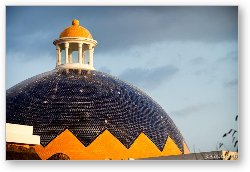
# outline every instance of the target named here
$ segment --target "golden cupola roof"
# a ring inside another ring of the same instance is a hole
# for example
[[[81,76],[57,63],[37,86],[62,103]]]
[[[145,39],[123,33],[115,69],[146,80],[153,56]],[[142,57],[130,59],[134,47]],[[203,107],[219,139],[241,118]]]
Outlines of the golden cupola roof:
[[[59,37],[59,38],[72,37],[77,37],[86,38],[93,39],[93,38],[90,32],[85,28],[81,26],[80,27],[80,22],[78,20],[74,19],[73,21],[72,19],[72,26],[68,27],[61,32],[61,33]]]

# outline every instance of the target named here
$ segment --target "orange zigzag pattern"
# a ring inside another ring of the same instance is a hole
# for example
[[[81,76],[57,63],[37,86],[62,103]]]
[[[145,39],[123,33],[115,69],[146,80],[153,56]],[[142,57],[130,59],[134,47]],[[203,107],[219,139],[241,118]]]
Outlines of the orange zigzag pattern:
[[[61,153],[65,154],[69,156],[71,160],[102,160],[107,159],[118,160],[132,158],[142,158],[163,156],[172,155],[177,155],[182,153],[177,146],[169,136],[166,142],[165,146],[162,152],[158,149],[156,145],[143,133],[140,134],[128,150],[115,136],[113,136],[107,129],[95,139],[90,145],[86,147],[67,129],[58,136],[53,140],[45,147],[39,145],[34,147],[37,153],[43,160],[47,159],[51,156],[56,153]],[[185,143],[184,142],[184,153],[190,153]]]

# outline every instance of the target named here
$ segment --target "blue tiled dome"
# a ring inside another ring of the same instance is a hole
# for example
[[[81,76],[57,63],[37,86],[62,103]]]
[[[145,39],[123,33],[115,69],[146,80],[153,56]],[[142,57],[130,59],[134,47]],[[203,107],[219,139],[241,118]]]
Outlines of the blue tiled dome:
[[[34,135],[41,135],[41,145],[46,145],[66,129],[69,129],[86,147],[92,142],[106,129],[111,133],[125,146],[129,148],[134,141],[138,136],[142,132],[147,135],[150,140],[162,151],[169,135],[183,153],[183,138],[176,126],[164,110],[154,101],[148,96],[140,90],[131,85],[105,73],[97,71],[54,69],[54,70],[35,76],[22,82],[7,90],[7,123],[12,123],[26,125],[30,125],[34,127]]]

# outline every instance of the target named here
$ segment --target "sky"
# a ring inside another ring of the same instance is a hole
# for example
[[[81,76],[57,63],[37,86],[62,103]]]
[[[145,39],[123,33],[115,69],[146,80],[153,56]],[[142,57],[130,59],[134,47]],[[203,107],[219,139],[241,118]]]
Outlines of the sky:
[[[72,19],[78,19],[81,25],[88,29],[98,43],[94,56],[94,67],[98,70],[111,74],[138,87],[155,100],[171,117],[183,135],[191,152],[202,152],[216,150],[220,141],[224,143],[223,149],[234,150],[231,137],[222,138],[223,134],[232,128],[237,129],[235,117],[238,113],[238,8],[234,6],[225,7],[221,6],[198,6],[194,7],[190,6],[118,7],[90,7],[42,6],[38,7],[30,6],[7,6],[6,11],[6,89],[28,78],[55,68],[56,60],[56,51],[53,41],[58,38],[63,29],[71,25]]]

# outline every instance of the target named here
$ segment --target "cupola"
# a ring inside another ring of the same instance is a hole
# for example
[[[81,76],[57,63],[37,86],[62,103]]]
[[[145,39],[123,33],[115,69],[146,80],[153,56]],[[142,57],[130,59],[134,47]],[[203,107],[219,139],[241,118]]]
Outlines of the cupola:
[[[57,68],[76,69],[94,70],[93,61],[93,59],[94,49],[97,44],[97,41],[93,39],[92,35],[91,34],[87,29],[82,26],[80,26],[80,22],[78,20],[74,19],[73,21],[72,19],[72,25],[63,30],[60,35],[58,39],[56,39],[53,43],[56,47],[57,55],[56,66]]]

